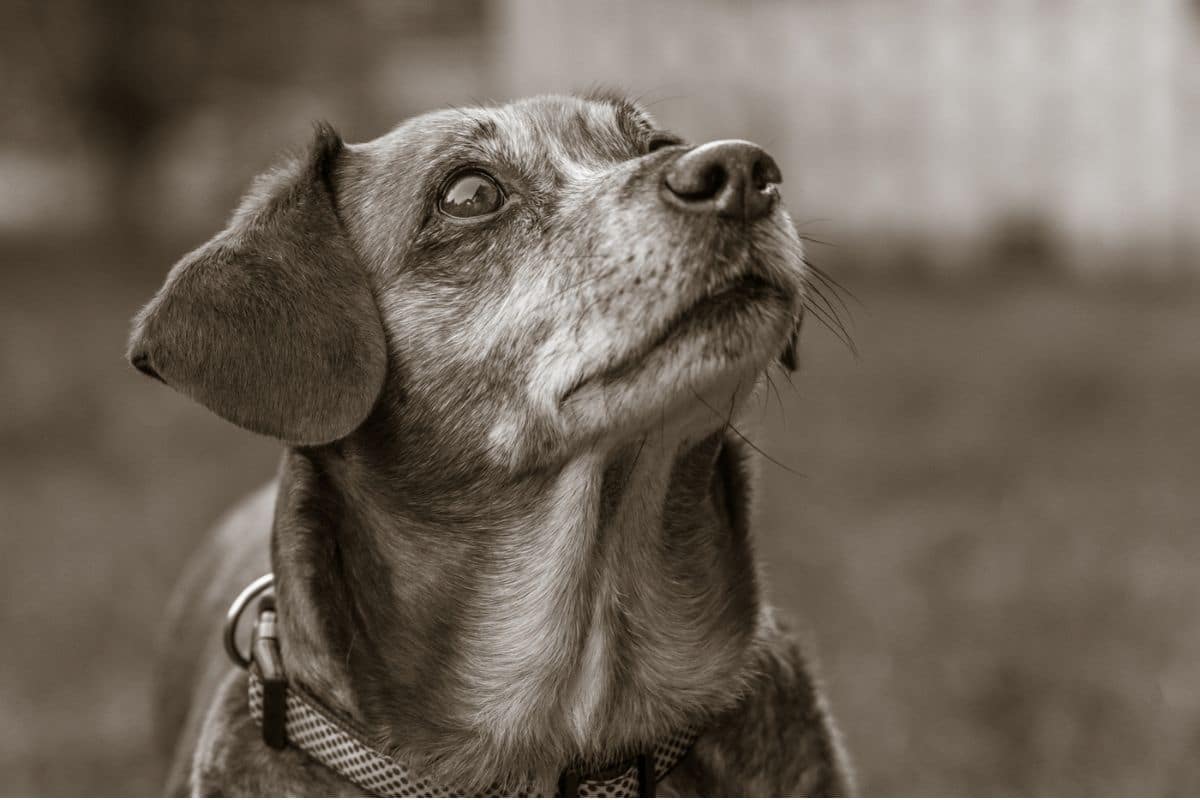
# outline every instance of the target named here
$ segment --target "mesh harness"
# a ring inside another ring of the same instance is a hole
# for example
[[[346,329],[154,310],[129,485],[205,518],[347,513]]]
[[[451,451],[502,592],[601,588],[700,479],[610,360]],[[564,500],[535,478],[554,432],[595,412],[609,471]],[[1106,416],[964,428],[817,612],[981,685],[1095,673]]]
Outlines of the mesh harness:
[[[249,711],[261,729],[264,742],[275,750],[293,746],[365,791],[378,796],[413,797],[506,796],[496,785],[480,793],[428,781],[372,745],[361,727],[343,714],[330,708],[297,684],[288,684],[280,658],[274,598],[270,593],[274,577],[268,573],[247,586],[230,607],[224,631],[224,645],[234,663],[248,670]],[[650,750],[586,776],[571,768],[563,772],[558,783],[558,796],[605,797],[654,797],[656,784],[676,766],[698,737],[698,728],[690,727],[677,731]],[[260,599],[248,657],[242,654],[236,643],[237,624],[245,609],[256,597]],[[519,793],[526,795],[535,793],[532,783]]]

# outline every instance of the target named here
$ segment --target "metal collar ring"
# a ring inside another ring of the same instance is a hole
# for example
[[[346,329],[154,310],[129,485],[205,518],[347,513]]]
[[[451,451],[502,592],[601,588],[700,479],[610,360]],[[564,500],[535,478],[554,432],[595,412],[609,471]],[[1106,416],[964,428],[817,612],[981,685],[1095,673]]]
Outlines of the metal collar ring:
[[[223,641],[224,647],[231,660],[237,665],[245,670],[250,664],[250,658],[239,650],[236,639],[238,623],[246,608],[258,597],[273,587],[273,573],[268,573],[256,579],[240,592],[227,611],[223,632]]]

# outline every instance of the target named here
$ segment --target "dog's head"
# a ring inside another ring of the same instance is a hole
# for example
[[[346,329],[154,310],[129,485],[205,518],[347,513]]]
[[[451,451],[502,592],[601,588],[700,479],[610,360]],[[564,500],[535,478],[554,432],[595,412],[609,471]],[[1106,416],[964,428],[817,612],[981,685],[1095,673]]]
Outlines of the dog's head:
[[[308,154],[261,178],[223,232],[183,259],[136,321],[129,351],[133,364],[243,427],[298,445],[319,445],[345,438],[373,417],[403,429],[395,438],[429,461],[522,471],[551,465],[579,450],[660,426],[698,437],[719,427],[772,361],[789,352],[805,286],[800,242],[777,197],[778,166],[762,149],[743,141],[721,141],[694,147],[661,130],[644,111],[617,97],[542,97],[499,107],[460,109],[423,115],[370,143],[348,146],[322,126]]]

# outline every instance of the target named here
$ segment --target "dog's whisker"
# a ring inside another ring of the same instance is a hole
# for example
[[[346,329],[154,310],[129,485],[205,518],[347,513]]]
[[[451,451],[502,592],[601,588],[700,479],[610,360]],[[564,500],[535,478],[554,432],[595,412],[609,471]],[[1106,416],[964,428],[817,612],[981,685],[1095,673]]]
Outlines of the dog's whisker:
[[[726,422],[727,427],[723,430],[731,431],[756,452],[771,463],[798,477],[808,477],[771,456],[742,433],[729,418]],[[695,398],[716,415],[718,419],[722,418],[720,412],[693,390]]]
[[[806,257],[804,257],[803,262],[813,273],[813,274],[840,297],[843,295],[847,296],[861,306],[861,302],[854,292],[832,277],[829,273],[822,269]]]
[[[616,268],[610,268],[600,273],[580,280],[558,291],[554,296],[556,298],[560,297],[574,290],[593,282],[604,280],[610,277],[616,272]]]
[[[815,314],[819,311],[823,313],[825,320],[835,325],[845,338],[853,339],[851,332],[842,318],[842,313],[833,304],[827,295],[827,290],[823,289],[818,285],[812,283],[804,302],[804,307],[806,311],[812,310]]]
[[[635,472],[647,439],[649,435],[643,435],[640,439],[637,451],[635,453],[625,478],[625,482],[628,483],[632,478]]]
[[[804,227],[809,225],[827,223],[831,223],[834,221],[829,218],[813,218],[800,221],[795,221],[793,218],[793,224],[796,229],[799,230]]]
[[[799,390],[788,371],[781,368],[779,368],[782,375],[788,383],[793,392],[797,397],[801,397]]]
[[[764,374],[771,389],[775,396],[780,412],[781,418],[786,416],[786,411],[779,391],[772,377],[770,368]]]
[[[724,426],[724,430],[727,431],[731,425],[736,406],[737,398],[742,385],[741,380],[739,380],[731,396],[728,411],[727,409]]]
[[[853,321],[853,313],[843,296],[844,292],[833,285],[822,274],[814,272],[815,282],[809,281],[807,285],[809,289],[820,294],[824,297],[826,292],[832,295],[834,300],[836,300],[843,313],[845,313],[848,319]],[[851,299],[857,301],[853,296]]]
[[[806,298],[805,309],[822,312],[825,318],[837,326],[838,330],[848,338],[850,338],[850,334],[838,311],[821,288],[811,285],[809,294]]]
[[[835,290],[823,289],[821,283],[811,283],[807,286],[809,290],[804,300],[805,309],[812,312],[819,322],[832,333],[857,357],[858,351],[851,335],[836,308],[826,295],[825,291],[832,291],[844,308],[845,304]],[[845,311],[849,316],[849,309]]]
[[[821,325],[829,331],[854,355],[858,357],[858,351],[854,343],[836,318],[830,319],[827,313],[822,307],[805,302],[805,309],[813,314]]]

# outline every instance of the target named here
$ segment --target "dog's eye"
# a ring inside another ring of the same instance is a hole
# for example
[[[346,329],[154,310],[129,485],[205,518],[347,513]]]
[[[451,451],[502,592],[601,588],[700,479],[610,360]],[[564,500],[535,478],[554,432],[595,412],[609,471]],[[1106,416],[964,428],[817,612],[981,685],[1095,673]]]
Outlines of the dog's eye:
[[[466,171],[456,175],[446,184],[439,201],[439,209],[449,216],[459,218],[469,218],[478,217],[493,213],[503,205],[504,195],[497,183],[488,174],[478,171]]]
[[[657,134],[652,136],[647,145],[647,152],[652,153],[662,148],[680,145],[684,142],[679,137],[668,134]]]

